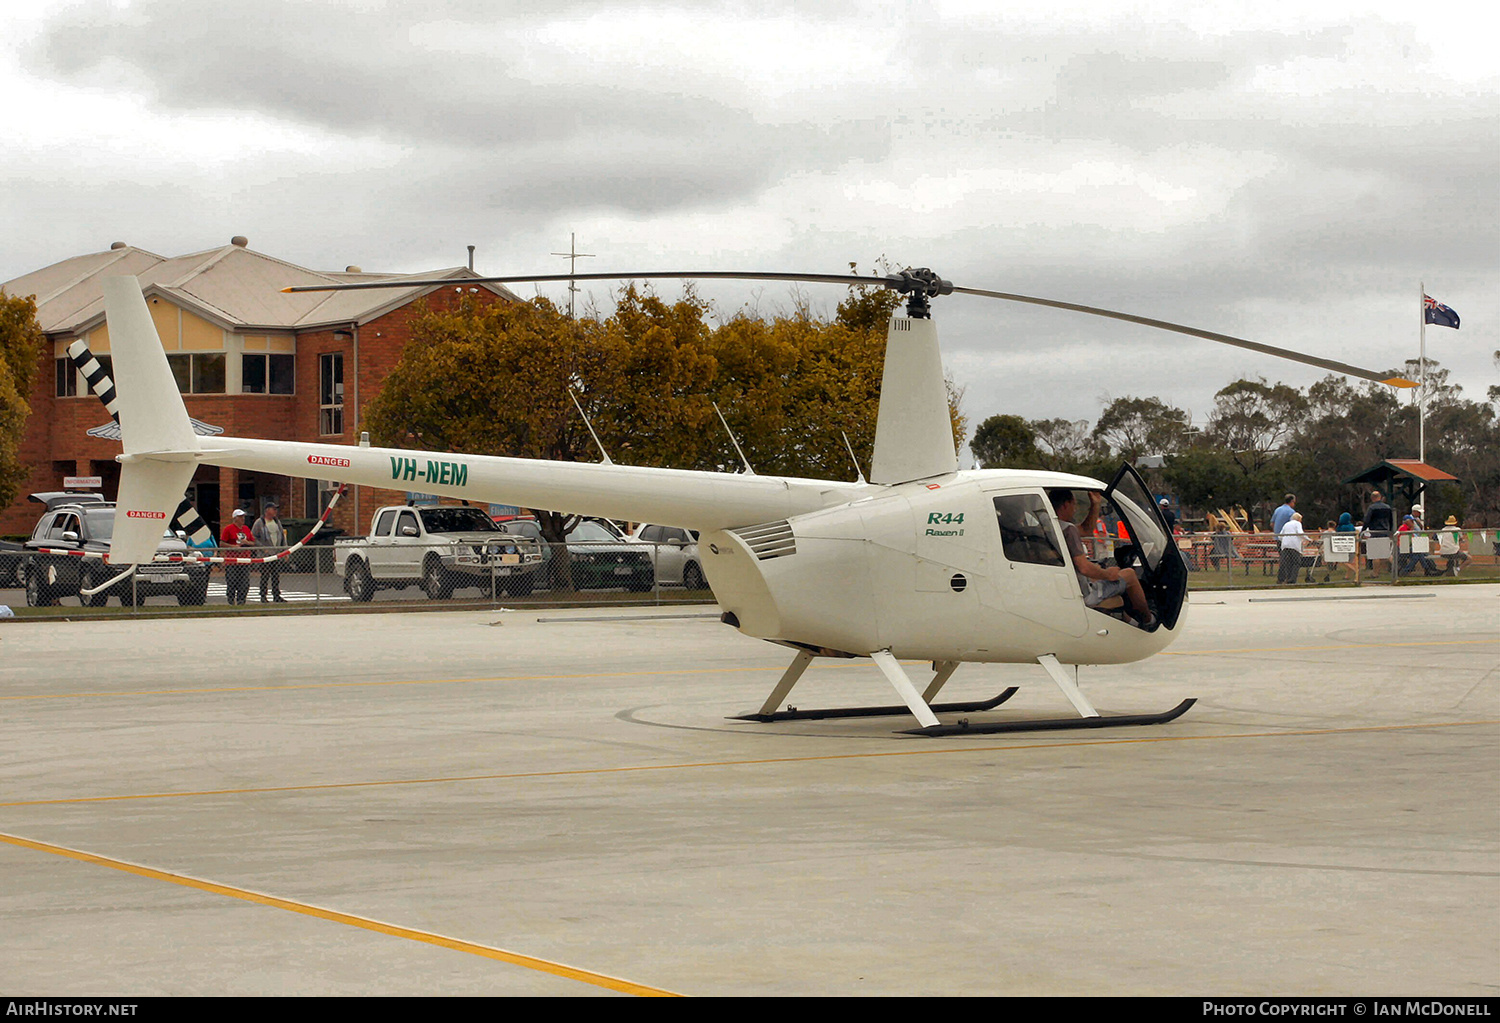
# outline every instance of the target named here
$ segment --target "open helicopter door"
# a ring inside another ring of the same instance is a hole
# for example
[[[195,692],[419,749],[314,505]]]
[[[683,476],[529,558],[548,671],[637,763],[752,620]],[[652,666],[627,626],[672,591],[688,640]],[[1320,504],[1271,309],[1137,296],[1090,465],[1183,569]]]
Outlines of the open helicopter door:
[[[1162,626],[1170,630],[1176,626],[1187,592],[1187,567],[1151,492],[1135,469],[1127,463],[1122,465],[1105,493],[1105,498],[1126,521],[1131,543],[1115,547],[1115,558],[1118,566],[1135,568],[1153,610]]]

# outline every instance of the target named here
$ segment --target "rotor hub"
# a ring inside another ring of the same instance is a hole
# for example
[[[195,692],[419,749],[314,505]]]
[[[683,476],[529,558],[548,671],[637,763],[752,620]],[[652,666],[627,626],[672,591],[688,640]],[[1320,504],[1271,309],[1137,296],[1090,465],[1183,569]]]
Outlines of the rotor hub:
[[[927,268],[906,268],[898,273],[887,275],[886,280],[887,286],[907,297],[907,317],[925,319],[931,317],[930,298],[953,293],[953,282],[942,279],[933,271]]]

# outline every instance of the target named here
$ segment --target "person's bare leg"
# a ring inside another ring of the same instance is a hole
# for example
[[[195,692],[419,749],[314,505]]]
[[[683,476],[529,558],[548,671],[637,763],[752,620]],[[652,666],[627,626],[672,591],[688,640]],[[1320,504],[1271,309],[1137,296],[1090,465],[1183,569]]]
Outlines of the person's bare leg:
[[[1151,613],[1145,593],[1136,573],[1132,568],[1121,569],[1120,578],[1127,583],[1127,599],[1134,613],[1143,620],[1149,617]]]

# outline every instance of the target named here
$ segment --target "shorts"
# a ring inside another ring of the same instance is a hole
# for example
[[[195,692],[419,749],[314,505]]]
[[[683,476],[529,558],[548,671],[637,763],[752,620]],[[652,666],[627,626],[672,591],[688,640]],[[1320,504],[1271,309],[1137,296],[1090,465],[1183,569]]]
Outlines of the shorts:
[[[1087,607],[1096,607],[1107,600],[1117,596],[1122,596],[1128,591],[1129,585],[1126,579],[1106,580],[1100,580],[1088,579],[1087,588],[1084,592],[1084,602]]]

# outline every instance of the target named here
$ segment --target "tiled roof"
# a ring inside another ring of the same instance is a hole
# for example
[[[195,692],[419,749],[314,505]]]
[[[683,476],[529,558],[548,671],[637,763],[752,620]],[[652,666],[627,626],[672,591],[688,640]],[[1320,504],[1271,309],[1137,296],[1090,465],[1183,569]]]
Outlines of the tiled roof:
[[[464,266],[406,275],[314,271],[231,243],[219,248],[168,258],[130,246],[73,257],[0,285],[8,295],[37,295],[39,324],[47,334],[67,334],[89,329],[103,317],[101,278],[129,274],[139,277],[143,290],[163,295],[169,300],[231,330],[297,330],[352,322],[360,325],[435,289],[416,287],[344,292],[286,294],[281,289],[288,286],[387,279],[479,276]],[[476,285],[514,299],[510,290],[494,285]]]

